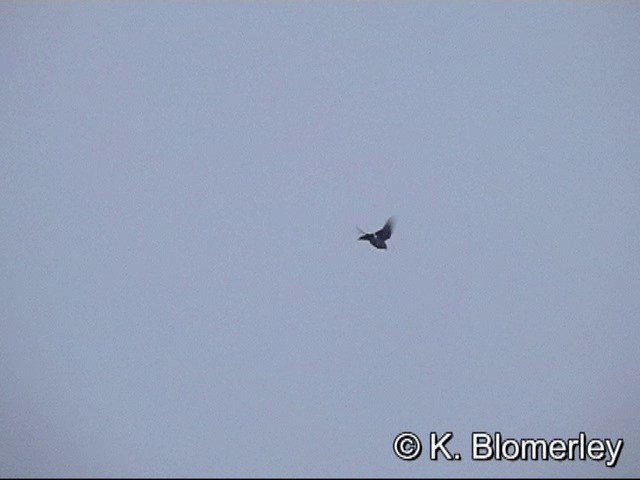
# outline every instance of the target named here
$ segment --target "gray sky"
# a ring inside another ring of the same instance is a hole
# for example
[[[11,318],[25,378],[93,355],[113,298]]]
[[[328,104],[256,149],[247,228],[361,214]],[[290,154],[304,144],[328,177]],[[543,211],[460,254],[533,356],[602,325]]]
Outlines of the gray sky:
[[[255,3],[210,2],[2,2],[0,16],[0,474],[28,476],[320,476],[633,476],[640,470],[640,324],[640,4],[636,2],[374,2]],[[469,454],[473,431],[501,431],[505,437],[573,438],[582,430],[590,437],[624,438],[626,445],[614,470],[599,462],[473,462]],[[429,432],[453,431],[462,462],[399,461],[391,450],[394,437],[407,429],[427,440]],[[399,220],[387,252],[358,241],[356,226],[376,231],[391,214]]]

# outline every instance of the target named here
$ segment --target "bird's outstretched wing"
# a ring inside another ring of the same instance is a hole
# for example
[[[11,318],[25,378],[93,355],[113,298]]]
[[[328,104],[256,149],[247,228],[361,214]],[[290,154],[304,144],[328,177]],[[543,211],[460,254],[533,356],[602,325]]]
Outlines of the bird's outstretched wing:
[[[392,233],[394,227],[395,221],[393,217],[390,217],[382,229],[376,232],[376,236],[381,239],[385,241],[389,239]]]

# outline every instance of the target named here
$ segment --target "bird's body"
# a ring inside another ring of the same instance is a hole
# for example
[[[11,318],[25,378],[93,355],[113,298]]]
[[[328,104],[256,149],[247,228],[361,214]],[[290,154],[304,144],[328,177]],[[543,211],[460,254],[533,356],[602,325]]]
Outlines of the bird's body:
[[[386,241],[390,238],[394,225],[394,219],[390,217],[382,229],[374,233],[366,233],[359,229],[362,234],[358,240],[364,240],[368,241],[375,247],[379,249],[387,249]]]

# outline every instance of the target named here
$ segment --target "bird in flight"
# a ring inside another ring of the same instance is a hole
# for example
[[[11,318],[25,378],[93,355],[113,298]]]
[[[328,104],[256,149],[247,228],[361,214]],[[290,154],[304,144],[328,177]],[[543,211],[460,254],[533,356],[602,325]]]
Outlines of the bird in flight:
[[[379,249],[387,249],[386,241],[390,238],[393,230],[395,222],[393,216],[387,220],[387,221],[382,229],[374,233],[367,233],[363,231],[357,227],[362,235],[357,240],[364,240],[368,241],[375,247]]]

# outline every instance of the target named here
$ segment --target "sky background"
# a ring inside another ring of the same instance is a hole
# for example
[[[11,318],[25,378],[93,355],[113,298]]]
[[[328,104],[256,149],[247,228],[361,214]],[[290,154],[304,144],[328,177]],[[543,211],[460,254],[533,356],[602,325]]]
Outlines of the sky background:
[[[1,2],[0,11],[0,476],[636,476],[640,467],[640,2],[87,2]],[[501,431],[505,437],[575,438],[582,430],[590,437],[624,438],[625,445],[615,470],[597,462],[472,462],[470,440],[473,431]],[[399,461],[391,450],[394,436],[409,429],[428,441],[428,433],[452,431],[462,462]],[[398,224],[386,252],[357,241],[357,226],[373,232],[393,214]]]

